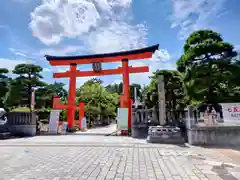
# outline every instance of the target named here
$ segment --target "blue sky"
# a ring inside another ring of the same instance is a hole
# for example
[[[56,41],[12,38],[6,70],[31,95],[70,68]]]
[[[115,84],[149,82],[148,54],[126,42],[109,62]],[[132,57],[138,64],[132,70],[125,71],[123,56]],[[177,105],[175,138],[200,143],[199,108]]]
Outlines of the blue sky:
[[[148,84],[150,74],[158,69],[176,69],[175,63],[181,54],[184,42],[187,36],[193,31],[197,29],[211,29],[220,32],[225,40],[237,47],[240,45],[240,11],[238,11],[240,6],[240,1],[236,0],[5,0],[1,0],[0,5],[1,9],[0,14],[0,66],[8,68],[10,71],[16,64],[23,63],[32,63],[40,65],[44,68],[43,75],[45,80],[49,82],[54,82],[51,73],[65,71],[68,67],[50,67],[44,56],[45,54],[56,55],[74,55],[89,54],[127,50],[144,47],[156,44],[160,44],[160,49],[154,54],[153,59],[130,62],[134,66],[149,65],[150,72],[146,73],[131,75],[131,83]],[[123,78],[119,75],[101,77],[105,84],[114,83],[118,83]],[[115,68],[121,64],[116,63],[104,64],[104,68]],[[91,77],[78,78],[78,86]],[[84,71],[92,67],[83,65],[78,68]],[[57,81],[68,83],[67,79],[57,79]]]

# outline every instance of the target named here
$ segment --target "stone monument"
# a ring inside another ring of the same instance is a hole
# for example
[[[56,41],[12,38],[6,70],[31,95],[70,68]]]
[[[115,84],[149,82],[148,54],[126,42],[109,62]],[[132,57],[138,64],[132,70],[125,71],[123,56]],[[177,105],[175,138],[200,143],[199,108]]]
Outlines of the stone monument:
[[[158,85],[158,94],[159,110],[159,121],[160,125],[164,125],[166,123],[165,102],[165,97],[164,82],[164,77],[163,75],[159,75],[157,79]]]
[[[152,143],[156,143],[173,144],[181,144],[185,143],[185,141],[181,134],[180,128],[176,127],[170,127],[154,126],[150,126],[149,129],[148,133],[147,142]]]

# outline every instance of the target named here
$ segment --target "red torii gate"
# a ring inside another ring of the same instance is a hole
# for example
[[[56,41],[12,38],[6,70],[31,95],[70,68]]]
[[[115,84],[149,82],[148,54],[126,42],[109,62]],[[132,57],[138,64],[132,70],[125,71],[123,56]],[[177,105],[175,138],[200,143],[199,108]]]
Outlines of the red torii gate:
[[[45,55],[46,58],[52,66],[70,66],[70,70],[64,72],[54,73],[53,76],[55,78],[69,78],[69,92],[68,99],[67,112],[68,128],[72,129],[74,125],[75,98],[76,94],[76,77],[95,76],[99,76],[119,74],[123,74],[123,94],[121,97],[120,104],[121,108],[129,108],[128,115],[128,128],[131,132],[131,102],[129,88],[129,74],[132,73],[149,72],[149,66],[135,67],[129,66],[129,60],[137,60],[142,59],[151,58],[154,52],[158,49],[159,45],[155,45],[150,47],[135,50],[119,52],[111,53],[90,55],[76,56],[55,56]],[[119,62],[122,61],[122,66],[115,69],[108,69],[102,70],[101,63]],[[77,70],[77,64],[93,64],[93,71],[83,71]]]
[[[59,96],[55,96],[54,98],[53,96],[53,109],[57,109],[61,110],[64,109],[68,109],[69,107],[69,105],[67,104],[62,104]],[[79,106],[74,106],[75,111],[76,110],[79,110],[79,119],[78,124],[79,122],[79,127],[81,130],[82,126],[82,118],[84,118],[84,102],[79,102]],[[74,120],[75,122],[75,117]]]

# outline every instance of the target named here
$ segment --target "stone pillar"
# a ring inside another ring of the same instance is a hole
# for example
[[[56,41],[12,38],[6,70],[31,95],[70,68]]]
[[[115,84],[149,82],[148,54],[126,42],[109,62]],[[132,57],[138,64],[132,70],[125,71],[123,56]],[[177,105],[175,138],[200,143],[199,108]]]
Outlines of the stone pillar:
[[[164,81],[164,77],[163,75],[159,75],[157,78],[158,86],[158,93],[159,109],[159,121],[160,125],[164,125],[166,122],[165,104],[165,96]]]
[[[80,102],[79,105],[79,128],[82,129],[83,128],[82,125],[82,120],[84,117],[85,116],[84,111],[84,102]]]
[[[187,111],[186,124],[187,128],[189,129],[193,128],[191,127],[197,123],[195,123],[194,114],[194,106],[190,105],[187,107],[187,109],[188,113]]]
[[[187,113],[186,122],[187,132],[188,140],[189,144],[193,144],[194,142],[193,134],[194,134],[192,131],[192,127],[195,123],[194,122],[194,106],[190,105],[187,107]]]

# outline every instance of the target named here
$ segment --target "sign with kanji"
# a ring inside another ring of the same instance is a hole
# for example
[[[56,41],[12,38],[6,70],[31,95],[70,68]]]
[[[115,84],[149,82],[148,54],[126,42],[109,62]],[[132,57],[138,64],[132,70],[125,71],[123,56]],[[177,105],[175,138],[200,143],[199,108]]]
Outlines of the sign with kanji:
[[[101,62],[93,62],[92,67],[93,71],[96,72],[101,72],[102,68]]]
[[[240,124],[240,103],[222,103],[221,106],[222,106],[222,110],[224,122],[232,121],[237,122],[239,122]]]
[[[83,119],[82,117],[82,127],[83,129],[87,128],[87,121],[85,116]]]
[[[117,126],[118,130],[127,130],[128,128],[128,108],[118,108],[117,115]]]
[[[48,132],[51,134],[57,134],[58,132],[58,126],[59,122],[60,110],[52,110],[50,115],[49,128]]]

